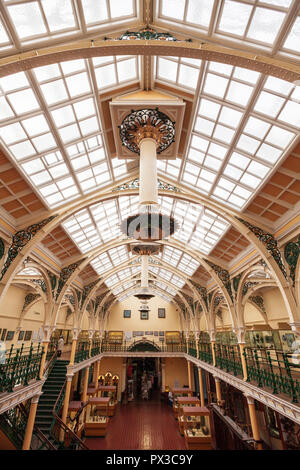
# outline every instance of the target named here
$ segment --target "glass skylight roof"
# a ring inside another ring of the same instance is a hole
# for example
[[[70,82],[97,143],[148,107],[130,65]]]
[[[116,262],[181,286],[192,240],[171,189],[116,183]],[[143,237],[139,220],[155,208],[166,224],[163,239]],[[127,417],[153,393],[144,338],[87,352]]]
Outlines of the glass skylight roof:
[[[195,115],[193,128],[185,160],[158,160],[158,172],[163,174],[200,192],[210,196],[238,210],[243,209],[273,169],[277,165],[299,133],[300,117],[299,91],[292,83],[273,77],[263,77],[257,72],[225,64],[209,62],[205,65],[200,85],[198,107]],[[188,225],[184,224],[186,240],[189,238]],[[171,69],[169,68],[169,75],[165,82],[172,82]],[[201,246],[200,250],[207,253],[208,247]],[[176,81],[174,72],[173,81]],[[180,238],[184,241],[184,236]]]
[[[36,279],[36,276],[40,277],[41,275],[40,271],[38,269],[30,267],[22,269],[22,270],[16,274],[19,276],[35,276]]]
[[[156,68],[155,76],[156,80],[161,81],[166,81],[176,85],[182,88],[186,88],[194,91],[197,86],[199,76],[199,72],[202,61],[197,59],[169,57],[158,57],[155,61],[155,70]]]
[[[125,21],[137,19],[139,14],[137,0],[103,0],[99,1],[89,0],[3,0],[2,5],[9,24],[8,29],[13,36],[10,40],[8,31],[2,27],[0,33],[0,47],[10,46],[18,48],[20,45],[54,40],[56,37],[79,37],[84,35],[86,30],[100,31],[109,25],[113,26],[121,24]]]
[[[207,0],[200,2],[197,0],[159,0],[157,3],[156,18],[159,23],[166,24],[176,24],[182,26],[191,31],[201,30],[202,34],[208,33],[209,35],[226,37],[231,40],[240,40],[271,47],[275,43],[279,36],[281,28],[287,17],[288,12],[292,5],[293,0],[245,0]],[[299,33],[297,25],[292,28],[291,36]]]
[[[194,94],[195,113],[186,154],[181,158],[157,161],[160,174],[240,211],[244,209],[289,149],[300,130],[300,91],[293,84],[246,69],[224,64],[187,58],[154,57],[153,82]],[[136,56],[108,56],[53,64],[14,74],[0,79],[0,137],[4,147],[47,205],[51,209],[110,184],[128,174],[132,161],[108,157],[99,104],[99,95],[142,79],[146,72],[140,70],[142,61]],[[209,39],[216,44],[252,50],[259,54],[300,59],[300,16],[297,10],[298,0],[191,0],[157,0],[154,21],[157,27],[185,38]],[[143,19],[139,7],[143,2],[124,0],[3,0],[0,24],[0,50],[3,56],[86,38],[115,35],[110,31],[137,30]],[[138,197],[123,197],[97,204],[76,214],[64,223],[65,228],[80,250],[84,253],[120,236],[120,220],[138,211]],[[181,228],[171,237],[188,247],[208,255],[229,227],[228,223],[211,211],[164,196],[160,201],[161,212],[174,215]],[[200,264],[166,245],[160,257],[189,277]],[[94,260],[94,268],[101,275],[130,258],[126,248],[105,253]],[[183,281],[160,267],[159,276],[179,287]],[[117,281],[128,280],[118,273]]]
[[[118,198],[100,203],[78,212],[73,216],[63,223],[63,226],[80,250],[85,253],[107,242],[123,236],[120,230],[120,223],[130,215],[138,213],[138,196],[119,196]],[[171,237],[183,243],[185,247],[190,247],[206,254],[213,248],[230,225],[225,220],[211,211],[203,208],[203,206],[182,201],[177,201],[170,197],[163,196],[159,198],[160,209],[162,213],[174,216],[179,224],[179,230]],[[188,267],[184,261],[180,264],[180,269],[188,274],[196,269],[200,265],[192,260],[187,259]],[[168,262],[174,266],[178,267],[177,256],[180,250],[174,251],[172,258],[170,252],[166,247],[164,252],[169,253],[169,257],[163,260]]]
[[[54,207],[94,190],[102,187],[127,174],[127,161],[114,161],[112,167],[107,157],[102,135],[102,129],[96,99],[92,91],[91,61],[83,60],[75,60],[36,68],[29,72],[22,72],[2,78],[0,82],[0,136],[4,145],[15,160],[20,163],[20,168],[38,191],[42,198],[50,208]],[[128,66],[135,81],[139,79],[138,67],[132,67],[132,61],[137,64],[137,58],[111,57],[114,68]],[[123,74],[121,79],[127,82],[129,78]],[[98,65],[96,70],[100,70],[103,65]]]

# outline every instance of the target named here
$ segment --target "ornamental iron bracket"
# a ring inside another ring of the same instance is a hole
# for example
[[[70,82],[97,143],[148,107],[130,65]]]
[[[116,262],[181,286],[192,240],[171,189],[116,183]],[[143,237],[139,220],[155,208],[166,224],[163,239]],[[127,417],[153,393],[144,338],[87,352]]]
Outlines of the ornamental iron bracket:
[[[249,299],[250,300],[257,306],[258,306],[261,311],[265,314],[266,314],[266,310],[264,305],[264,301],[262,296],[256,295],[258,296],[250,296]]]
[[[242,219],[243,218],[236,217],[239,221],[245,225],[256,237],[266,248],[271,254],[273,258],[279,267],[285,278],[287,279],[287,275],[286,270],[282,261],[281,253],[278,248],[277,241],[272,234],[266,232],[259,227],[251,225],[250,223]]]
[[[38,298],[42,298],[40,296],[40,294],[28,293],[25,297],[24,302],[23,309],[22,307],[22,311],[23,313],[25,309]]]
[[[7,257],[2,269],[0,277],[0,281],[2,279],[13,261],[27,244],[36,234],[38,232],[45,226],[54,219],[58,215],[54,215],[47,218],[38,223],[31,225],[26,228],[15,233],[12,238],[12,242],[8,250]]]
[[[203,260],[214,270],[214,271],[222,282],[228,293],[232,301],[233,301],[233,297],[231,285],[229,272],[223,268],[213,263],[206,259]]]
[[[192,280],[191,281],[190,281],[192,284],[194,286],[199,293],[205,304],[208,309],[208,304],[207,289],[204,287],[203,287]]]
[[[288,264],[290,269],[290,273],[289,276],[291,279],[293,283],[293,287],[295,287],[295,273],[298,260],[300,253],[300,236],[299,236],[297,241],[290,242],[285,245],[284,251],[284,255],[285,259]]]

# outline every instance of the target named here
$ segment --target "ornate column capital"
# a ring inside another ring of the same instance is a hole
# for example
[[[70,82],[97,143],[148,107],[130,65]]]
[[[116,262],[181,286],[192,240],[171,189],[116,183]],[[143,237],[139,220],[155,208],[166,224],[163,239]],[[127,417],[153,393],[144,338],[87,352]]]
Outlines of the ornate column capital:
[[[73,336],[73,340],[78,340],[79,333],[81,332],[81,328],[73,328],[72,332]]]
[[[93,336],[94,336],[95,330],[91,329],[90,330],[89,328],[88,333],[89,340],[92,340]]]
[[[233,327],[232,329],[235,334],[236,334],[238,341],[239,344],[244,344],[245,342],[245,338],[246,328],[243,326],[235,328]]]
[[[42,325],[42,331],[43,335],[42,342],[47,343],[45,342],[50,342],[50,339],[52,334],[56,328],[55,326],[51,325]]]
[[[208,330],[208,332],[210,339],[211,342],[215,342],[216,340],[216,330],[212,329],[210,330]]]

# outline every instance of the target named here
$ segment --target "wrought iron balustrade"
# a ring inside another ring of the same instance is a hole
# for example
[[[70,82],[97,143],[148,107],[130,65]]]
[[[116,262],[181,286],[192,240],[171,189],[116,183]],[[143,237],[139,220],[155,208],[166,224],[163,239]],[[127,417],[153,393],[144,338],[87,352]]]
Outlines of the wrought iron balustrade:
[[[180,352],[187,353],[186,343],[177,343],[173,342],[164,344],[160,344],[155,342],[149,341],[135,341],[130,343],[126,342],[121,343],[115,342],[103,342],[101,346],[101,352]]]
[[[36,346],[24,347],[24,343],[20,348],[14,348],[12,344],[11,348],[6,353],[0,364],[0,392],[12,392],[15,386],[20,385],[28,385],[29,381],[39,379],[40,366],[42,357],[45,348],[39,344]]]
[[[227,345],[216,343],[214,347],[216,362],[216,367],[219,367],[227,372],[232,372],[236,377],[237,375],[242,376],[243,374],[241,359],[239,347],[236,345]]]
[[[209,342],[200,342],[198,343],[199,357],[197,357],[201,360],[210,364],[214,363],[213,362],[212,350],[211,345]]]
[[[91,353],[91,357],[93,357],[99,354],[100,354],[101,350],[101,345],[100,340],[96,340],[98,341],[94,341],[92,342]]]
[[[53,416],[53,420],[50,429],[49,435],[54,442],[58,449],[63,450],[90,450],[84,443],[70,427],[62,421],[61,416],[62,409],[64,401],[66,385],[67,381],[65,381],[63,386],[61,389],[52,411]]]
[[[29,413],[29,407],[20,404],[15,407],[5,412],[0,415],[0,427],[4,433],[17,449],[22,449]],[[34,425],[30,447],[31,450],[57,450],[54,446],[36,425]],[[29,406],[31,402],[27,402]]]
[[[82,342],[78,342],[75,354],[74,362],[77,363],[89,358],[89,343],[88,341],[84,341]]]
[[[280,350],[262,348],[258,349],[248,347],[244,349],[244,354],[247,370],[247,381],[256,383],[260,387],[266,387],[272,389],[272,393],[276,395],[281,394],[287,395],[291,398],[293,403],[298,403],[300,398],[300,371],[299,366],[297,363],[297,358],[293,358],[293,355]]]
[[[188,341],[188,353],[192,356],[196,358],[197,358],[197,352],[196,343],[194,341],[190,341],[189,343]]]

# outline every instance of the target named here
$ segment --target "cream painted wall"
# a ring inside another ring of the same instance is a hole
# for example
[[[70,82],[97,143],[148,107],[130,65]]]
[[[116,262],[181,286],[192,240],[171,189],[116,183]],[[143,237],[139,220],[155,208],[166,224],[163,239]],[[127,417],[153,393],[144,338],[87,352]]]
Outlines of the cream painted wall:
[[[277,328],[277,322],[290,322],[288,315],[282,296],[278,288],[275,288],[264,292],[264,303],[267,314],[268,319],[270,324],[272,328]]]
[[[0,328],[5,329],[8,331],[16,331],[16,329],[19,325],[19,320],[24,303],[25,296],[27,295],[28,291],[18,286],[10,286],[7,293],[0,306]],[[44,308],[43,301],[41,300],[33,304],[32,308],[29,308],[21,324],[21,331],[32,331],[34,336],[34,332],[37,333],[44,322]],[[65,329],[65,322],[67,307],[64,307],[59,310],[57,325],[57,329]],[[18,345],[18,337],[16,332],[12,341],[5,341],[9,347],[11,344]],[[71,325],[67,327],[71,330]]]
[[[263,317],[259,311],[255,306],[248,302],[247,302],[245,306],[244,313],[244,321],[246,325],[266,324],[265,323],[265,321]]]
[[[177,311],[175,306],[157,297],[155,297],[148,302],[150,308],[149,315],[149,320],[140,320],[140,313],[138,310],[141,305],[139,300],[132,296],[124,301],[114,304],[111,311],[106,324],[106,329],[116,331],[180,331],[180,326],[179,311]],[[166,319],[158,318],[158,317],[158,308],[166,308]],[[131,318],[123,318],[123,310],[131,310]]]
[[[182,358],[165,358],[165,385],[171,388],[175,387],[175,385],[178,387],[183,387],[184,385],[188,385],[188,376],[187,361]]]

